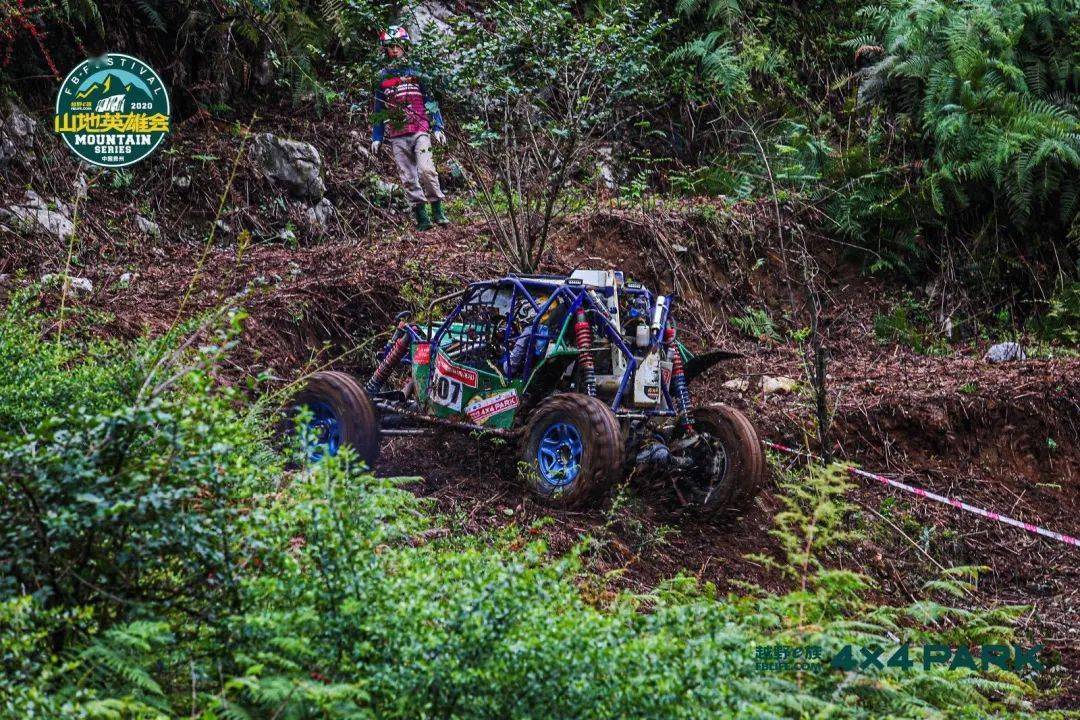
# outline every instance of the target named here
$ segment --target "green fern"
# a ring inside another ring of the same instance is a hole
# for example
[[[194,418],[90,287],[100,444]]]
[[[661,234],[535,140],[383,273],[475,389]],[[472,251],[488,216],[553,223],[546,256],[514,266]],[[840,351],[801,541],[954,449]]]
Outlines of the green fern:
[[[1073,186],[1080,173],[1080,115],[1072,101],[1061,102],[1071,87],[1063,68],[1076,60],[1065,29],[1080,21],[1080,8],[1067,0],[1006,1],[998,0],[895,0],[887,5],[866,8],[860,13],[888,56],[862,72],[861,103],[882,102],[916,114],[932,149],[924,187],[934,210],[941,216],[965,209],[988,193],[1001,195],[1012,222],[1023,226],[1040,211],[1059,205],[1064,185]]]
[[[719,20],[730,26],[739,18],[743,11],[740,0],[679,0],[676,4],[676,12],[683,15],[693,15],[701,12],[707,20],[713,21]]]
[[[148,23],[155,29],[162,33],[167,32],[167,27],[166,22],[160,11],[155,6],[153,0],[135,0],[134,4],[138,9]]]

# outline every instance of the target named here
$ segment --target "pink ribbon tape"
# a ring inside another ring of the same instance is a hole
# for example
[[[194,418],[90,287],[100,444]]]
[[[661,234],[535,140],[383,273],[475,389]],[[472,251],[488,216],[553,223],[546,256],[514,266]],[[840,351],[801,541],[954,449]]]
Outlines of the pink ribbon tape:
[[[1080,547],[1080,539],[1044,528],[974,506],[954,498],[950,498],[888,478],[884,476],[854,468],[850,468],[851,474],[871,479],[934,501],[952,506],[980,516],[1023,529],[1029,532],[1053,539],[1074,546]],[[764,441],[766,446],[785,453],[805,456],[819,460],[819,458],[811,454],[770,441]]]

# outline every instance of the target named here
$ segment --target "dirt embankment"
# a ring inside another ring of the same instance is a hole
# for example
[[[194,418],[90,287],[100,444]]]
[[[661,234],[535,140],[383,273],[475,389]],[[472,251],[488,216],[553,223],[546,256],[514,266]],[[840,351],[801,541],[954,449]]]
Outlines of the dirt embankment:
[[[420,310],[434,297],[469,280],[503,273],[505,263],[490,247],[483,224],[462,203],[453,209],[459,224],[416,236],[403,215],[372,204],[360,190],[376,163],[363,155],[349,127],[273,120],[258,128],[314,142],[323,154],[328,193],[340,213],[332,226],[318,233],[305,225],[303,206],[283,201],[242,154],[234,182],[228,186],[229,165],[240,144],[227,125],[202,117],[180,127],[172,146],[177,152],[124,176],[98,176],[79,207],[79,233],[71,247],[72,274],[92,279],[94,290],[71,303],[70,320],[97,334],[124,337],[163,332],[177,321],[239,297],[250,315],[235,373],[270,371],[284,380],[326,363],[362,374],[371,368],[372,350],[399,310]],[[829,319],[830,449],[838,456],[952,497],[1073,535],[1080,535],[1080,359],[1034,360],[997,366],[984,364],[978,346],[931,358],[874,339],[874,314],[887,310],[900,291],[856,273],[825,238],[809,236],[808,244],[819,264]],[[796,344],[741,335],[729,321],[752,307],[767,309],[781,327],[790,309],[771,206],[709,200],[647,208],[601,207],[560,224],[543,270],[556,272],[587,265],[619,267],[660,289],[680,291],[682,334],[698,349],[719,346],[745,353],[699,382],[698,400],[738,405],[772,439],[798,443],[814,436],[813,401],[804,385],[790,394],[762,394],[762,375],[806,379],[804,354]],[[464,532],[552,515],[557,521],[542,528],[557,552],[587,533],[607,541],[593,559],[600,570],[619,570],[619,583],[642,589],[681,570],[730,589],[736,580],[778,589],[781,580],[745,558],[746,553],[778,550],[766,531],[779,504],[771,485],[748,516],[726,528],[682,516],[630,487],[593,512],[553,512],[532,503],[505,462],[510,450],[482,441],[452,435],[421,440],[395,439],[387,447],[379,472],[426,476],[415,490],[430,495]],[[991,567],[975,602],[1000,601],[1033,605],[1024,632],[1063,652],[1073,672],[1080,668],[1080,617],[1080,554],[1075,549],[877,486],[859,485],[854,493],[867,540],[837,550],[835,563],[870,574],[890,600],[909,601],[940,565],[979,564]],[[68,243],[21,234],[0,246],[0,273],[10,274],[6,288],[64,269]],[[9,201],[29,185],[44,196],[65,199],[78,172],[63,153],[50,153],[46,140],[39,140],[45,166],[16,169],[0,192]],[[161,229],[160,239],[138,231],[135,215],[151,216]],[[206,239],[222,196],[224,209],[212,243]],[[724,379],[747,379],[744,392],[723,387]],[[279,231],[296,226],[295,240],[281,239]],[[42,302],[57,305],[53,291]]]

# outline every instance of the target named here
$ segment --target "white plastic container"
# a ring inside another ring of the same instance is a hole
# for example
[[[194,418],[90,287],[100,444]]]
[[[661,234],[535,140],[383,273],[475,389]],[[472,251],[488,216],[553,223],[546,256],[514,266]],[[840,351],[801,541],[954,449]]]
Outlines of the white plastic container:
[[[648,347],[650,341],[651,335],[650,327],[643,322],[636,326],[635,341],[635,345],[639,348],[643,348]]]

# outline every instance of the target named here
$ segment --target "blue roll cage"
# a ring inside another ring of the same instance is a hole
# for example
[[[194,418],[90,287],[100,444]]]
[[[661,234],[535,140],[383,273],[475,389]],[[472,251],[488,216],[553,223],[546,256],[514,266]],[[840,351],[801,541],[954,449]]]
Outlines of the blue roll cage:
[[[433,348],[439,348],[443,338],[460,315],[473,301],[477,293],[489,290],[497,291],[508,285],[512,288],[500,365],[506,367],[514,344],[523,336],[527,336],[524,363],[520,371],[520,377],[525,378],[528,386],[536,359],[536,343],[541,339],[548,341],[548,337],[541,337],[539,330],[542,318],[561,297],[567,297],[569,302],[564,323],[582,307],[592,309],[607,338],[619,349],[626,361],[626,367],[611,405],[612,411],[618,411],[627,387],[633,377],[638,364],[632,352],[611,322],[607,307],[595,300],[590,291],[594,291],[606,298],[613,294],[612,289],[586,285],[583,281],[571,277],[548,276],[509,275],[500,279],[470,283],[464,290],[434,300],[429,306],[426,338],[413,324],[404,326],[412,342],[429,342]],[[675,296],[671,295],[663,307],[658,331],[652,332],[646,354],[653,352],[662,342]],[[433,335],[431,316],[435,304],[462,295],[455,308],[445,318]],[[518,334],[513,333],[514,318],[518,310],[519,299],[532,307],[534,314],[532,322]],[[624,285],[619,292],[645,297],[649,310],[649,318],[655,311],[654,295],[644,286]],[[668,416],[675,415],[673,402],[667,386],[660,384],[667,409],[644,410],[643,414],[651,416]],[[542,304],[533,293],[547,294]]]

